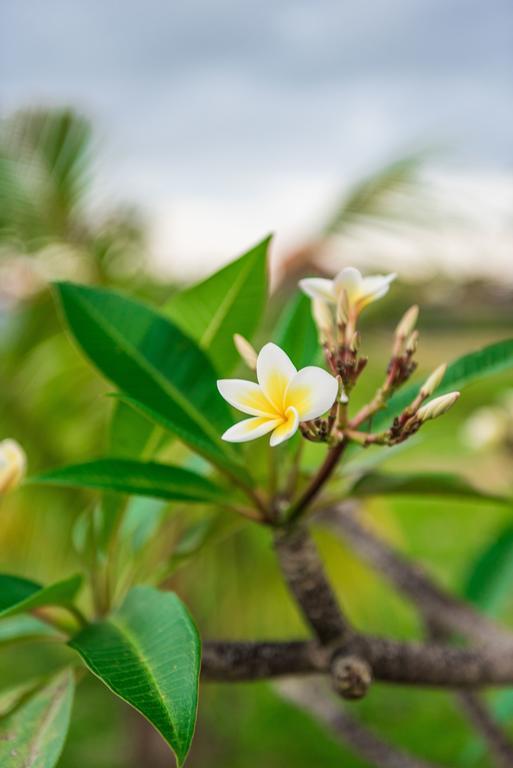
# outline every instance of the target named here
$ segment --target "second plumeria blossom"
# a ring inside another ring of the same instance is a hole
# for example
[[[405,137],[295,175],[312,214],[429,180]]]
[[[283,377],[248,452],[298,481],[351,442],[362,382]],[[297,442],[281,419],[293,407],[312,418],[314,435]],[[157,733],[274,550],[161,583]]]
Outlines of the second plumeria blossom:
[[[274,343],[268,343],[262,349],[257,357],[256,370],[258,383],[236,379],[224,379],[218,381],[218,390],[225,400],[240,411],[251,416],[229,428],[221,437],[230,442],[242,442],[255,439],[271,432],[270,445],[275,446],[288,439],[297,431],[300,422],[316,419],[330,409],[336,400],[338,389],[338,383],[335,377],[319,367],[309,366],[298,371],[284,351]]]
[[[338,304],[341,300],[344,290],[346,295],[349,310],[357,314],[370,303],[382,297],[388,292],[390,284],[396,277],[395,273],[384,275],[363,276],[358,269],[350,266],[341,270],[332,280],[324,278],[308,278],[301,280],[299,284],[304,293],[313,298],[321,299],[333,304]]]

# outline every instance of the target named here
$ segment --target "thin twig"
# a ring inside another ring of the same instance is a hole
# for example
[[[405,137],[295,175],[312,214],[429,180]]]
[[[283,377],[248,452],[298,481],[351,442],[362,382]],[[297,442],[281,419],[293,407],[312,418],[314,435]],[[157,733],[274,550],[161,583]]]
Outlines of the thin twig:
[[[457,692],[457,697],[464,712],[469,720],[474,726],[475,730],[483,737],[494,760],[499,768],[511,768],[513,765],[513,745],[501,727],[492,718],[486,706],[477,693],[466,691]]]
[[[316,679],[305,680],[289,679],[274,685],[281,696],[307,712],[327,728],[345,745],[359,757],[380,768],[435,768],[434,764],[418,758],[390,745],[364,726],[355,718],[348,714],[333,697],[322,682]]]
[[[300,498],[290,509],[288,519],[290,523],[297,520],[315,499],[331,476],[337,465],[342,455],[347,444],[346,441],[342,441],[329,450],[324,462],[318,471],[314,476]]]

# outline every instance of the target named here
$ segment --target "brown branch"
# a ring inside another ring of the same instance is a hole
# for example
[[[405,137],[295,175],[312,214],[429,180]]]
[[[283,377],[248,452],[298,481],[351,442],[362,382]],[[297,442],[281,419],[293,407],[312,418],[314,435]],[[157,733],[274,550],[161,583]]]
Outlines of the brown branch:
[[[513,653],[493,647],[478,649],[456,647],[439,643],[418,643],[397,641],[379,637],[354,634],[333,648],[324,648],[313,642],[219,642],[207,641],[204,645],[203,667],[202,674],[205,679],[230,682],[258,680],[274,677],[319,673],[329,674],[335,660],[339,657],[355,656],[368,662],[376,682],[437,687],[450,689],[457,688],[473,689],[483,687],[513,684]]]
[[[483,737],[496,764],[502,768],[510,768],[513,764],[513,745],[502,729],[493,719],[490,715],[488,709],[477,694],[467,691],[462,691],[457,694],[460,704],[468,719],[473,724],[476,731]]]
[[[513,764],[513,745],[508,737],[501,727],[493,718],[486,705],[481,699],[478,693],[467,690],[460,690],[455,692],[455,697],[463,713],[476,732],[485,742],[494,760],[495,764],[501,768],[510,768]],[[445,641],[448,637],[448,633],[432,621],[426,621],[427,636],[432,640]]]
[[[329,524],[346,538],[365,560],[381,571],[399,590],[413,601],[425,620],[430,639],[445,640],[455,631],[470,639],[481,643],[489,639],[501,644],[512,643],[512,637],[507,631],[476,612],[471,606],[447,594],[439,587],[417,566],[413,564],[363,527],[349,511],[339,508],[335,515],[329,515]],[[513,766],[513,745],[501,728],[493,719],[487,708],[474,692],[461,690],[455,694],[464,712],[476,730],[485,740],[498,765]]]
[[[278,533],[275,540],[275,546],[279,562],[284,578],[304,617],[321,643],[326,644],[339,640],[351,632],[349,623],[344,616],[325,574],[317,549],[305,527],[297,526]]]
[[[427,621],[431,620],[449,632],[457,633],[479,644],[489,644],[513,646],[513,633],[478,612],[468,603],[450,595],[432,581],[421,568],[393,549],[360,523],[353,512],[345,504],[320,513],[316,519],[344,538],[357,553],[417,606]]]
[[[309,674],[319,671],[325,664],[325,659],[314,642],[297,641],[283,642],[205,641],[202,650],[202,677],[207,680],[226,682],[234,682],[258,680],[283,676]]]
[[[319,680],[286,680],[274,686],[283,697],[310,714],[323,725],[330,729],[337,738],[359,757],[380,768],[435,768],[434,764],[411,755],[388,744],[364,726],[355,718],[349,715],[331,696]]]
[[[332,448],[327,455],[324,462],[314,476],[298,501],[292,505],[289,515],[289,521],[295,521],[300,517],[315,499],[331,476],[337,465],[345,449],[347,442],[343,440]]]

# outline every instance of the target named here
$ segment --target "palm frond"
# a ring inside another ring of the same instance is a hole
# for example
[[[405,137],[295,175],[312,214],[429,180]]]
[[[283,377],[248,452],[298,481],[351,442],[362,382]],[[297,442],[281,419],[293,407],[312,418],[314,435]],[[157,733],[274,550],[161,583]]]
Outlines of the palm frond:
[[[419,217],[421,210],[419,204],[426,191],[421,175],[422,167],[426,159],[426,153],[416,153],[399,158],[357,183],[345,196],[323,229],[324,236],[340,232],[347,226],[357,223],[368,222],[387,224],[392,221],[404,221]]]
[[[0,238],[21,241],[28,247],[45,239],[65,238],[71,221],[77,210],[83,203],[89,180],[91,131],[89,123],[82,117],[69,109],[39,109],[20,111],[2,121],[0,128]]]

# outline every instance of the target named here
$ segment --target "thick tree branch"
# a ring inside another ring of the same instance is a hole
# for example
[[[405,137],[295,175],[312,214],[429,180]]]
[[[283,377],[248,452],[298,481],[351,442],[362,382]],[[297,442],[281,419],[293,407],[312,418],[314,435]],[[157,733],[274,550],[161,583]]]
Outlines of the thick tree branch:
[[[395,551],[361,524],[347,505],[340,505],[320,514],[317,519],[346,540],[359,555],[413,602],[428,621],[432,620],[447,631],[459,634],[478,644],[502,644],[513,647],[513,633],[476,611],[470,604],[450,595],[434,583],[422,569]]]
[[[276,685],[278,692],[285,698],[315,717],[319,722],[331,730],[338,739],[357,755],[372,764],[381,768],[435,768],[434,764],[413,756],[388,744],[350,715],[331,697],[325,687],[317,680],[299,680],[295,679],[284,681]]]
[[[353,656],[365,660],[369,665],[375,680],[386,683],[469,689],[489,686],[513,684],[513,651],[500,650],[495,647],[476,649],[456,647],[437,643],[408,643],[373,636],[353,635],[335,647],[325,648],[312,642],[218,642],[208,641],[204,644],[202,673],[205,679],[221,681],[247,681],[274,677],[318,673],[330,674],[332,666],[338,658]]]
[[[310,674],[318,671],[325,667],[325,653],[320,651],[315,643],[302,641],[281,642],[205,641],[202,650],[202,677],[207,680],[226,682],[250,681],[292,675]]]
[[[501,727],[493,718],[486,705],[481,699],[478,693],[467,690],[460,690],[455,692],[455,697],[459,707],[473,728],[486,744],[495,764],[501,768],[510,768],[513,764],[513,744]],[[428,639],[441,642],[448,639],[448,633],[432,621],[426,621]]]
[[[365,560],[381,571],[399,590],[413,601],[425,620],[430,638],[444,641],[455,631],[472,640],[482,643],[489,639],[502,645],[513,643],[513,638],[507,631],[476,612],[471,606],[447,594],[430,579],[418,566],[414,565],[361,525],[350,511],[338,508],[335,513],[323,516],[328,519],[329,525],[344,536]],[[463,690],[456,693],[461,708],[476,730],[485,740],[497,766],[513,766],[513,745],[501,728],[493,719],[487,708],[475,693]]]
[[[298,525],[277,534],[275,541],[276,550],[281,569],[287,584],[306,620],[321,643],[326,644],[339,640],[350,633],[351,629],[338,604],[337,600],[327,579],[317,549],[306,528]]]

